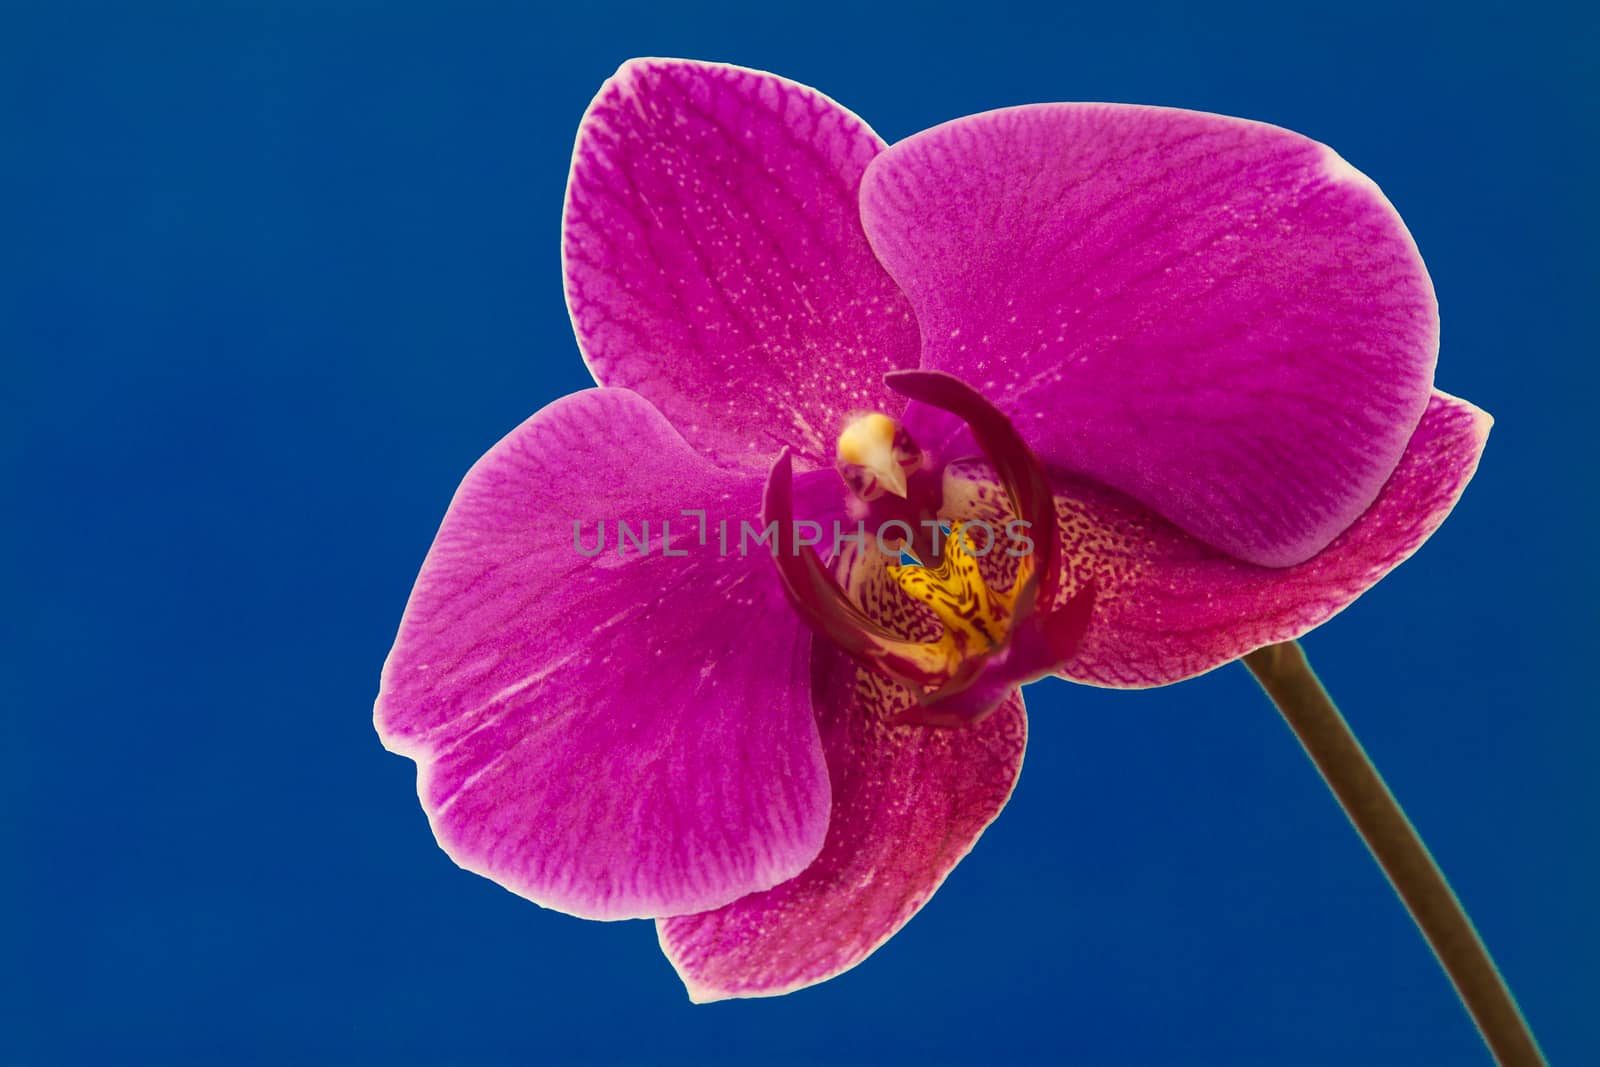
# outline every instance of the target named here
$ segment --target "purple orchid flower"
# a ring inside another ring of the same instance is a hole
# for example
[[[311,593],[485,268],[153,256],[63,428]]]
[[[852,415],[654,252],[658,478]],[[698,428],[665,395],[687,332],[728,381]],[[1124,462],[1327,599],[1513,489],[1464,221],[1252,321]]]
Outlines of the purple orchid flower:
[[[910,920],[1007,802],[1021,766],[1027,728],[1019,685],[1050,674],[1097,686],[1152,687],[1191,677],[1322,624],[1417,549],[1449,512],[1475,470],[1491,421],[1483,411],[1431,388],[1438,340],[1435,294],[1413,240],[1377,186],[1325,146],[1283,129],[1235,118],[1141,106],[1058,103],[960,118],[887,147],[858,117],[811,89],[755,70],[675,60],[632,60],[606,83],[582,120],[568,188],[563,245],[567,297],[580,347],[599,387],[556,400],[495,445],[465,476],[419,575],[382,677],[375,718],[385,746],[418,762],[418,791],[440,845],[460,865],[544,906],[591,919],[656,918],[661,945],[696,1001],[787,993],[855,966]],[[980,552],[975,529],[1029,531],[1031,553]],[[897,552],[881,552],[874,531],[904,522]],[[860,541],[806,536],[839,523]]]

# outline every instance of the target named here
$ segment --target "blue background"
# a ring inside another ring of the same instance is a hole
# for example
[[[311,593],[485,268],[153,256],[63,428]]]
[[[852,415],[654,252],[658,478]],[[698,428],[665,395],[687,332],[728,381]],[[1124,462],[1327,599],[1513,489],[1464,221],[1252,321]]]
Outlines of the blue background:
[[[1455,515],[1418,557],[1306,643],[1471,910],[1556,1063],[1600,1062],[1596,766],[1600,740],[1588,667],[1597,616],[1592,516],[1597,24],[1593,6],[1292,4],[1192,11],[1171,3],[882,6],[614,3],[588,11],[515,5],[160,3],[95,6],[40,1],[0,6],[0,318],[4,547],[0,1062],[553,1063],[573,1061],[1467,1064],[1487,1061],[1433,959],[1283,726],[1238,667],[1152,694],[1035,686],[1029,762],[1012,805],[920,917],[866,964],[828,985],[780,1000],[691,1007],[644,923],[592,924],[545,912],[454,866],[434,845],[413,791],[413,765],[381,750],[368,718],[378,676],[410,584],[458,478],[486,447],[538,406],[586,383],[561,298],[557,224],[575,124],[599,83],[630,55],[692,55],[770,69],[824,89],[893,141],[944,119],[1000,105],[1061,98],[1158,102],[1267,119],[1324,140],[1383,185],[1419,240],[1440,292],[1444,327],[1439,383],[1499,417],[1482,470]]]

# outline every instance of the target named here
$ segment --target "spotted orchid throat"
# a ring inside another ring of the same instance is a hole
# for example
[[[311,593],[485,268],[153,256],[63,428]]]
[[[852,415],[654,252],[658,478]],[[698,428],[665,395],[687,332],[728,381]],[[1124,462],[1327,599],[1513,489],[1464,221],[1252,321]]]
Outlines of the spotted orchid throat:
[[[851,598],[821,559],[795,541],[791,461],[786,448],[772,469],[764,496],[763,521],[776,524],[775,558],[784,589],[800,616],[822,636],[872,670],[911,687],[920,702],[902,713],[900,721],[936,726],[963,726],[983,720],[1016,686],[1055,672],[1076,647],[1087,626],[1094,595],[1090,586],[1057,604],[1059,551],[1053,498],[1045,470],[1007,418],[976,390],[943,372],[903,371],[886,375],[886,384],[902,395],[961,418],[998,478],[1014,521],[1027,532],[1030,551],[1018,555],[1008,589],[990,588],[978,559],[994,546],[974,537],[959,516],[943,515],[942,469],[929,469],[928,458],[901,423],[879,412],[859,416],[844,426],[837,443],[838,470],[859,514],[886,526],[897,520],[908,533],[900,564],[886,568],[901,593],[937,619],[938,636],[931,640],[914,640]]]

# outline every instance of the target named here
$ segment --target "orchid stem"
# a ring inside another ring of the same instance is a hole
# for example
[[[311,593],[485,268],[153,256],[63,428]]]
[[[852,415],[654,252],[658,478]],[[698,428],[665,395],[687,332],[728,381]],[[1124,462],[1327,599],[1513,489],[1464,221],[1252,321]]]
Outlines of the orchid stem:
[[[1282,714],[1398,894],[1437,957],[1497,1063],[1503,1067],[1543,1066],[1546,1061],[1494,962],[1434,860],[1310,666],[1300,643],[1291,641],[1260,648],[1242,660]]]

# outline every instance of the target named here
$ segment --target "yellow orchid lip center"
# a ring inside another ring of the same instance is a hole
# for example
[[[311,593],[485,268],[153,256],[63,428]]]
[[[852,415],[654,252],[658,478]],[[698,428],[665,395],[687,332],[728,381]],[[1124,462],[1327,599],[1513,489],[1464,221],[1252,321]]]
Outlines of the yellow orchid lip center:
[[[1032,556],[1019,556],[1016,576],[1009,590],[1002,592],[991,588],[982,575],[973,541],[962,521],[950,523],[937,562],[929,567],[915,562],[887,566],[887,573],[906,594],[930,607],[944,630],[940,638],[932,643],[946,659],[946,669],[953,676],[963,661],[987,655],[1005,643],[1011,631],[1018,595],[1032,572]],[[993,546],[993,532],[985,550]]]

